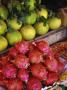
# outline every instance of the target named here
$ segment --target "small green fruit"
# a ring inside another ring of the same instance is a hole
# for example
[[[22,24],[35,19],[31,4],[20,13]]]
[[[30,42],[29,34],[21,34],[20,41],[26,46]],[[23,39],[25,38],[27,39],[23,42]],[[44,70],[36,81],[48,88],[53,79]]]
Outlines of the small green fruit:
[[[29,10],[30,11],[35,9],[35,6],[36,0],[25,0],[25,5]]]
[[[25,22],[24,20],[25,24],[34,24],[36,21],[37,17],[37,13],[35,12],[36,11],[32,12],[28,15],[25,16]]]
[[[39,35],[43,35],[47,33],[49,29],[49,27],[47,23],[45,25],[43,22],[40,22],[36,23],[34,27],[35,27],[37,35],[38,34]]]
[[[0,17],[4,20],[6,20],[8,16],[8,11],[4,6],[0,6]]]
[[[27,25],[23,27],[22,26],[21,31],[22,37],[26,40],[31,40],[35,38],[36,32],[34,28],[30,25]]]
[[[2,20],[0,20],[0,35],[4,34],[6,32],[7,28],[7,27],[6,23]]]
[[[22,36],[20,32],[18,31],[14,31],[12,32],[8,32],[6,36],[7,39],[10,45],[14,45],[16,43],[21,41],[22,40]]]
[[[61,25],[61,19],[56,17],[52,17],[54,18],[50,18],[48,21],[50,29],[54,30],[59,28]]]
[[[47,19],[48,17],[48,12],[46,8],[41,8],[38,12],[38,16],[41,17],[43,17]]]
[[[9,20],[8,19],[8,24],[11,28],[15,30],[19,30],[21,28],[22,24],[22,22],[20,21],[18,22],[17,18],[13,18]]]
[[[8,45],[7,39],[5,37],[1,36],[0,37],[0,52],[6,49]]]

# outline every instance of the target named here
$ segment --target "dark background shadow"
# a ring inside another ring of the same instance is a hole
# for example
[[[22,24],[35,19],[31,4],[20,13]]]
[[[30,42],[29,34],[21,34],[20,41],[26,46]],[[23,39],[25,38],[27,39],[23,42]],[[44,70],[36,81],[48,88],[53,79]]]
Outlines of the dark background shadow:
[[[67,6],[67,0],[42,0],[42,4],[43,4],[50,9],[54,10],[55,12],[58,8],[62,8]],[[0,0],[6,5],[7,5],[10,0]],[[24,0],[20,0],[18,1],[22,1]]]
[[[49,9],[53,9],[55,11],[60,8],[66,7],[67,5],[67,0],[42,0],[42,4],[45,4]]]

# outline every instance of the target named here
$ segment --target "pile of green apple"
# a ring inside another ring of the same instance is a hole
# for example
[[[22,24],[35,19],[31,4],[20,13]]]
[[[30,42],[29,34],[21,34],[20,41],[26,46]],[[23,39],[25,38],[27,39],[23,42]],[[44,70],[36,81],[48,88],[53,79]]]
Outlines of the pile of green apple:
[[[60,28],[61,24],[61,19],[56,16],[51,15],[50,17],[49,10],[47,8],[41,5],[41,0],[22,0],[22,2],[21,2],[14,0],[15,1],[10,0],[13,2],[8,3],[7,7],[6,7],[2,5],[0,5],[0,52],[7,48],[9,44],[10,45],[13,45],[18,42],[19,42],[23,39],[24,40],[31,40],[38,36],[43,35],[44,35],[50,30],[55,30],[59,28]]]

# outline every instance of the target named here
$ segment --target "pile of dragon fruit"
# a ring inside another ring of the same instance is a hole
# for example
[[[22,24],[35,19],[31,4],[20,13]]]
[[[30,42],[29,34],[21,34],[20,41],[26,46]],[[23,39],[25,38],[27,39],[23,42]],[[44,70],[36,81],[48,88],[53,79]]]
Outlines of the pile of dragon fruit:
[[[45,86],[53,85],[53,83],[59,80],[59,77],[62,72],[64,68],[64,64],[61,61],[58,54],[54,53],[47,42],[42,40],[40,41],[34,42],[22,41],[18,43],[15,44],[14,47],[10,48],[6,54],[1,56],[0,57],[0,85],[6,88],[6,90],[41,90],[42,87]]]

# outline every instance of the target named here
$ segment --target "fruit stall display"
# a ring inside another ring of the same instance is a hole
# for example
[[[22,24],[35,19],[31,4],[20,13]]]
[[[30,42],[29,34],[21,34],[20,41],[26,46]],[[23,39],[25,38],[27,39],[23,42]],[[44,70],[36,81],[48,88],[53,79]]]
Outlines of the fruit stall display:
[[[2,4],[0,4],[0,52],[4,50],[9,46],[11,46],[18,42],[22,41],[23,40],[27,40],[29,41],[35,39],[37,37],[39,37],[47,34],[48,32],[57,30],[61,27],[62,23],[60,16],[59,18],[57,11],[56,13],[51,10],[50,10],[41,4],[41,0],[24,0],[20,2],[21,1],[11,0],[10,1],[7,5],[8,6],[6,6]]]
[[[65,26],[64,28],[63,25],[62,20],[60,14],[49,9],[42,5],[41,0],[9,0],[7,4],[8,5],[4,5],[2,2],[0,5],[0,90],[53,90],[57,88],[62,88],[60,87],[61,85],[63,89],[64,87],[65,89],[64,85],[67,86],[66,83],[67,85],[67,27]],[[65,41],[57,43],[56,42],[63,40],[65,39]],[[65,24],[66,25],[66,21]]]
[[[60,59],[60,53],[58,53],[57,50],[53,49],[54,45],[51,48],[49,45],[45,40],[36,41],[31,42],[22,40],[22,41],[17,43],[11,48],[3,55],[0,56],[0,85],[4,88],[6,89],[4,90],[41,90],[43,87],[48,86],[46,87],[51,86],[55,83],[59,83],[62,82],[62,81],[67,79],[67,71],[65,71],[65,74],[64,71],[65,70],[67,69],[64,67],[67,65],[67,61],[62,59],[61,57]],[[59,47],[63,48],[61,49],[66,48],[67,50],[67,42],[63,43],[65,44],[61,43]],[[61,51],[60,48],[58,51]],[[58,45],[57,46],[58,48]]]

